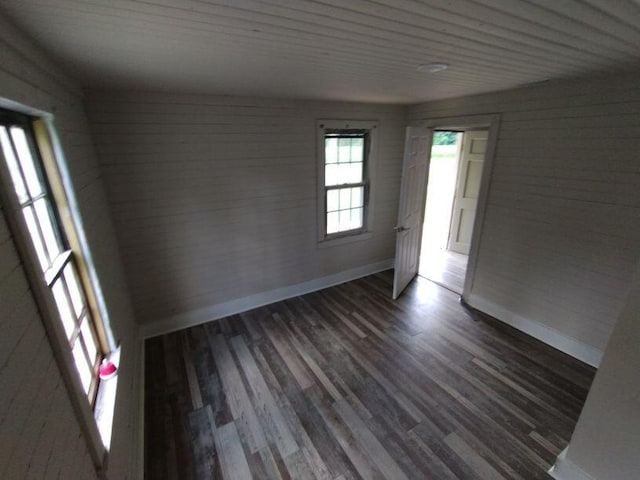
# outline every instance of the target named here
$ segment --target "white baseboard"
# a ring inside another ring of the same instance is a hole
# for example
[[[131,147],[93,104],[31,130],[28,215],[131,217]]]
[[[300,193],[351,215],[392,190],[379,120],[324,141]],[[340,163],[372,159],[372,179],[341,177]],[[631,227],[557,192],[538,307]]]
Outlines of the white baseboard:
[[[597,368],[600,364],[602,358],[603,352],[596,348],[581,342],[554,329],[538,322],[521,316],[512,312],[477,295],[471,294],[465,301],[472,307],[518,329],[551,346],[588,364]]]
[[[558,457],[554,466],[548,472],[554,479],[559,480],[597,480],[588,474],[574,463],[566,458],[567,449],[565,448]]]
[[[145,437],[145,350],[145,343],[138,333],[139,354],[138,361],[138,387],[139,395],[138,402],[136,442],[134,458],[133,477],[142,480],[146,477],[144,475]]]
[[[394,262],[392,258],[383,261],[358,267],[301,283],[280,288],[236,299],[199,309],[171,316],[152,323],[141,325],[141,334],[143,338],[149,338],[222,318],[275,302],[312,292],[369,275],[392,268]]]

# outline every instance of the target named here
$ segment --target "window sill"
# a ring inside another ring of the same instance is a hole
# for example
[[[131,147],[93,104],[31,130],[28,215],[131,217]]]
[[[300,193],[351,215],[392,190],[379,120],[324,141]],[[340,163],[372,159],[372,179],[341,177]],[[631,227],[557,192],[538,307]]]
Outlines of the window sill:
[[[120,346],[107,356],[108,360],[114,363],[118,369],[115,375],[111,378],[100,381],[94,411],[94,416],[102,442],[106,451],[110,450],[112,431],[115,409],[116,397],[118,380],[120,363]]]
[[[373,237],[373,233],[371,232],[356,233],[358,234],[347,235],[325,239],[318,241],[318,248],[326,248],[346,244],[361,241],[367,240]]]

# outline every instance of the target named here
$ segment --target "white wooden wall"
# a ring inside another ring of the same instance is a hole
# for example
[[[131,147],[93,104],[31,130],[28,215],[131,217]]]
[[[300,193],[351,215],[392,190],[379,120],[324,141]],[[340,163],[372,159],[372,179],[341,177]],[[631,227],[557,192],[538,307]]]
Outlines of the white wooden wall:
[[[4,217],[4,212],[0,212],[0,331],[0,477],[5,480],[33,478],[94,479],[96,475],[82,434],[56,363]],[[134,461],[137,402],[137,332],[120,268],[120,263],[99,171],[85,117],[79,87],[59,72],[50,60],[34,47],[13,27],[0,18],[0,97],[53,113],[79,203],[87,237],[102,285],[111,319],[122,342],[123,354],[109,473],[109,478],[118,479],[132,478],[130,471]]]
[[[601,366],[597,372],[566,452],[566,457],[559,457],[554,478],[558,479],[629,480],[636,480],[640,471],[640,413],[638,392],[640,388],[640,377],[637,372],[640,365],[640,278],[640,262],[624,308],[611,335]]]
[[[640,74],[585,80],[421,104],[408,109],[410,120],[501,112],[501,123],[484,227],[481,236],[476,275],[471,295],[501,315],[514,319],[534,322],[602,352],[626,295],[634,266],[640,253]]]
[[[396,219],[406,111],[402,106],[390,106],[230,97],[104,92],[88,92],[88,112],[120,244],[137,317],[147,323],[236,299],[307,281],[393,258],[395,235],[392,230]],[[319,249],[316,240],[316,119],[378,119],[377,180],[373,186],[375,202],[373,236],[370,240]]]

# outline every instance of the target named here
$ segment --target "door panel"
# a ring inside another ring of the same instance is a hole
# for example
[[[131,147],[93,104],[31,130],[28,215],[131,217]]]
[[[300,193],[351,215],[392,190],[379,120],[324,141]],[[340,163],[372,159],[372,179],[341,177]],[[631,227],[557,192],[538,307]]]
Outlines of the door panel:
[[[408,127],[406,137],[398,220],[396,231],[396,250],[393,299],[397,298],[418,272],[422,227],[427,180],[429,155],[433,130],[425,127]]]
[[[469,253],[478,196],[480,188],[488,135],[488,131],[468,131],[464,133],[453,211],[448,249],[460,253],[468,255]]]

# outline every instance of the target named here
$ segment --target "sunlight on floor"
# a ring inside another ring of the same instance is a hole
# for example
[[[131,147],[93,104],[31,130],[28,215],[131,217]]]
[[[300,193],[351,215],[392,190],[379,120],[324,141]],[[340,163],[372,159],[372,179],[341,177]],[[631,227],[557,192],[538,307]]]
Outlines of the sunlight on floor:
[[[420,275],[445,287],[459,294],[462,294],[468,256],[448,250],[449,231],[455,192],[458,159],[461,136],[460,133],[454,145],[433,145],[429,171],[429,179],[425,211],[419,271]]]

